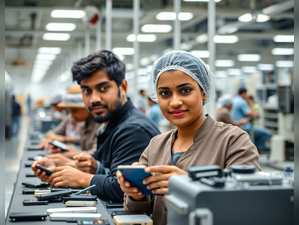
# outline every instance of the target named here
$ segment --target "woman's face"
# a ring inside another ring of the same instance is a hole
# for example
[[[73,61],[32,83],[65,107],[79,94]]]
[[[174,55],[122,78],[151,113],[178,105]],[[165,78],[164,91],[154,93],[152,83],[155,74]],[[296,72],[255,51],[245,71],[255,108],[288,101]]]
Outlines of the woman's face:
[[[195,123],[204,118],[202,109],[203,101],[206,97],[204,93],[200,88],[197,82],[188,75],[181,71],[166,72],[160,75],[157,85],[157,89],[158,103],[163,114],[165,118],[173,124],[178,127],[182,127],[189,126]]]

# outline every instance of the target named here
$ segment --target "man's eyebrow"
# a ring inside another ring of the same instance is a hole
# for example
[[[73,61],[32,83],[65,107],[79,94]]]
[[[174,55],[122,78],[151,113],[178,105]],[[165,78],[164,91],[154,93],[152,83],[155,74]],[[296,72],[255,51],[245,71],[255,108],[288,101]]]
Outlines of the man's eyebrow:
[[[185,83],[181,84],[175,87],[177,87],[177,88],[187,85],[193,85],[190,83]]]
[[[85,85],[81,85],[80,87],[82,88],[80,89],[85,88],[89,88],[89,87]]]
[[[109,84],[111,84],[107,81],[105,81],[100,83],[96,85],[94,86],[97,87],[98,87],[102,85]]]

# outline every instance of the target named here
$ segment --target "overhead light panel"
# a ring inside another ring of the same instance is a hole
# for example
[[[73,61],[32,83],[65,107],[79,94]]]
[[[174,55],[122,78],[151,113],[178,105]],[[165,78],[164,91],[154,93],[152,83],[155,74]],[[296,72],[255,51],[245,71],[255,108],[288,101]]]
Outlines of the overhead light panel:
[[[156,19],[159,20],[166,20],[164,21],[171,20],[175,20],[176,18],[176,13],[174,12],[162,12],[158,14],[157,13]],[[179,15],[179,20],[183,21],[187,21],[192,19],[193,18],[193,14],[189,12],[180,12]]]
[[[140,61],[140,63],[142,66],[146,66],[149,65],[151,61],[150,60],[148,57],[144,57],[146,58],[142,58]]]
[[[146,33],[150,32],[155,33],[166,33],[171,31],[172,30],[172,26],[171,25],[163,24],[165,25],[158,24],[160,25],[154,24],[147,24],[141,27],[141,31]]]
[[[277,35],[273,37],[273,41],[276,42],[286,42],[284,43],[290,42],[294,42],[294,35]]]
[[[72,18],[77,19],[85,17],[86,14],[85,11],[81,10],[53,10],[51,13],[51,17],[56,18]]]
[[[266,71],[270,71],[274,70],[274,65],[272,64],[258,64],[257,67],[259,70]]]
[[[131,63],[127,63],[129,64],[126,64],[126,70],[128,71],[133,69],[133,65]]]
[[[227,77],[227,75],[226,71],[217,71],[214,73],[215,77]]]
[[[34,65],[50,65],[54,62],[52,61],[51,61],[47,60],[49,61],[36,59],[34,63],[36,64]]]
[[[238,58],[239,61],[260,61],[261,57],[259,54],[239,54],[237,58]]]
[[[240,69],[232,68],[230,69],[228,69],[227,72],[228,75],[237,76],[243,75],[242,74],[242,73]]]
[[[134,49],[132,48],[128,48],[116,47],[118,48],[113,48],[112,50],[115,54],[126,55],[133,55],[134,53]]]
[[[208,40],[208,36],[205,32],[205,34],[203,34],[197,37],[196,40],[198,43],[206,43]]]
[[[54,54],[37,54],[36,59],[41,60],[50,60],[51,61],[56,59],[56,55]]]
[[[242,67],[243,74],[244,73],[253,73],[257,72],[257,68],[253,66],[246,66]]]
[[[293,67],[294,65],[293,61],[276,61],[275,65],[278,67]]]
[[[230,67],[234,66],[234,61],[232,60],[216,60],[215,62],[215,66],[218,67]]]
[[[186,2],[209,2],[209,0],[183,0]],[[216,3],[222,1],[220,0],[214,0]]]
[[[241,22],[248,22],[252,20],[252,15],[248,13],[243,15],[238,17],[238,20]]]
[[[49,23],[47,24],[45,29],[49,31],[72,31],[76,29],[76,24],[72,23]]]
[[[274,55],[293,55],[294,53],[294,49],[292,48],[275,48],[271,50],[271,53]]]
[[[56,54],[56,55],[61,53],[61,48],[57,47],[41,47],[38,49],[38,53],[52,54]]]
[[[270,16],[262,14],[259,14],[257,17],[256,21],[259,22],[265,22],[269,20],[270,20]]]
[[[138,34],[137,39],[138,42],[154,42],[157,38],[157,36],[153,34]],[[134,42],[135,40],[135,35],[133,34],[131,34],[127,36],[126,40],[129,42]]]
[[[33,68],[36,69],[44,70],[48,70],[50,66],[51,65],[47,65],[35,64]]]
[[[196,51],[198,50],[196,50],[190,51],[191,54],[197,57],[202,58],[208,58],[210,56],[209,51],[198,51],[200,50]]]
[[[69,40],[71,36],[69,35],[71,34],[65,33],[46,33],[43,35],[43,39],[45,40],[60,41],[65,41]]]
[[[213,40],[214,40],[215,43],[223,43],[230,44],[238,42],[239,39],[238,36],[232,35],[215,35]]]
[[[125,58],[125,56],[121,54],[116,54],[120,61],[123,61]]]

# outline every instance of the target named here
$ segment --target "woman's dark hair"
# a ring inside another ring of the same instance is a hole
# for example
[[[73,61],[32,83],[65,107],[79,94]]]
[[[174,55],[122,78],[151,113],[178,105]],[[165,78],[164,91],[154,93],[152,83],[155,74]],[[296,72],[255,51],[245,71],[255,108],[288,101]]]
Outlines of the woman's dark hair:
[[[111,52],[107,50],[101,50],[103,51],[93,53],[84,58],[81,59],[73,63],[72,69],[71,69],[73,76],[73,81],[77,81],[79,85],[81,81],[92,76],[93,73],[97,70],[105,69],[110,79],[110,80],[114,80],[118,86],[122,83],[123,79],[125,79],[125,64],[121,61]]]

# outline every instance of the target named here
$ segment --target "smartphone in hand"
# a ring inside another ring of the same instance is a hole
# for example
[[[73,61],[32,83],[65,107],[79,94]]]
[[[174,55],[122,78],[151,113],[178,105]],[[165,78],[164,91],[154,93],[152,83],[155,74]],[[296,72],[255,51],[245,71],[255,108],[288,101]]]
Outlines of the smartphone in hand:
[[[52,141],[54,142],[50,142],[48,143],[56,147],[61,149],[62,152],[66,152],[70,151],[66,149],[67,145],[63,143],[56,140]]]
[[[49,176],[54,173],[54,172],[38,164],[34,166],[42,171],[42,172],[45,171],[47,176]]]

